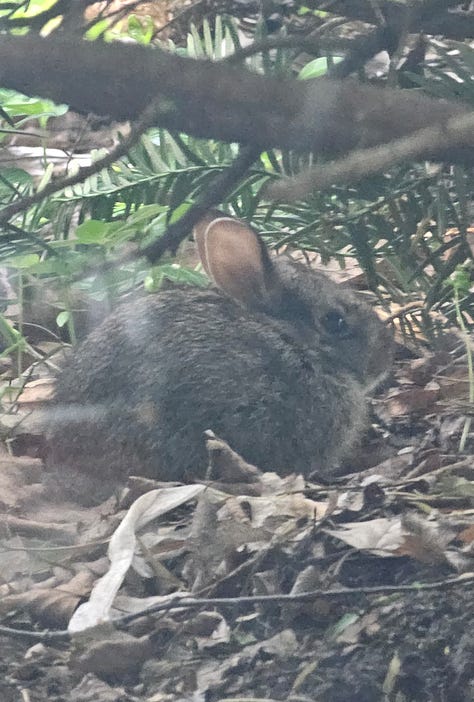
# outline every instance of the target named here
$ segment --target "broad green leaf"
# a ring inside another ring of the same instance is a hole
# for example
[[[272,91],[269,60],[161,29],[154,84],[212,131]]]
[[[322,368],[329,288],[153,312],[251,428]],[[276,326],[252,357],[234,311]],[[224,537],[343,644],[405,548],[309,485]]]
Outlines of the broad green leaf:
[[[76,232],[76,237],[79,242],[85,244],[103,244],[110,229],[110,224],[108,223],[96,220],[88,220],[77,227]]]
[[[306,80],[316,78],[326,74],[328,71],[328,59],[325,57],[319,57],[309,62],[302,68],[298,74],[298,78],[301,80]],[[332,60],[336,64],[343,60],[343,58],[335,55]]]

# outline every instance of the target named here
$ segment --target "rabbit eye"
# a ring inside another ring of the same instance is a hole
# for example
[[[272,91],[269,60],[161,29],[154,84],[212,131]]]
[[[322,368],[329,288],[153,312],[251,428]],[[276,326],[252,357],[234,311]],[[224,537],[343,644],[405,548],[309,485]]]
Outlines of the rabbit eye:
[[[336,336],[340,338],[346,338],[351,335],[351,331],[350,327],[343,316],[339,312],[331,311],[326,314],[323,321],[324,326],[327,331],[332,335]]]

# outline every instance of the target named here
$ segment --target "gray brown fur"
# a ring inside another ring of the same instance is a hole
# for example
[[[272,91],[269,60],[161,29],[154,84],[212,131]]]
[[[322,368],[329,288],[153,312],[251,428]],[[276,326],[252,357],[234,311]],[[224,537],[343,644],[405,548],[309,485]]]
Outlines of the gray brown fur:
[[[371,309],[353,293],[304,265],[280,258],[271,259],[263,248],[265,291],[242,304],[216,289],[177,288],[122,305],[77,348],[58,379],[56,401],[68,410],[64,426],[57,426],[52,433],[51,462],[57,466],[72,464],[87,473],[119,477],[131,472],[166,480],[189,480],[204,476],[207,465],[203,432],[210,428],[250,463],[283,475],[294,471],[306,474],[317,468],[327,473],[350,451],[366,424],[366,393],[389,368],[392,356],[392,336]]]

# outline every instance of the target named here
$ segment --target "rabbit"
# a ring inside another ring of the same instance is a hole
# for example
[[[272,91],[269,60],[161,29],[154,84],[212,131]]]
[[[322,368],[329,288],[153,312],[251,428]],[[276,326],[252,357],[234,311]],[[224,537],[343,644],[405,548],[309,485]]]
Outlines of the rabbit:
[[[77,347],[59,375],[55,397],[61,422],[54,426],[50,439],[50,463],[61,469],[66,463],[105,482],[132,473],[169,481],[190,481],[205,477],[207,461],[203,431],[211,429],[247,461],[264,471],[274,471],[283,476],[296,471],[307,476],[314,470],[330,475],[357,441],[367,422],[366,395],[389,370],[392,358],[392,333],[354,292],[331,281],[328,277],[288,258],[271,256],[261,238],[244,222],[214,211],[203,218],[193,231],[203,267],[215,285],[211,288],[177,287],[121,305]]]

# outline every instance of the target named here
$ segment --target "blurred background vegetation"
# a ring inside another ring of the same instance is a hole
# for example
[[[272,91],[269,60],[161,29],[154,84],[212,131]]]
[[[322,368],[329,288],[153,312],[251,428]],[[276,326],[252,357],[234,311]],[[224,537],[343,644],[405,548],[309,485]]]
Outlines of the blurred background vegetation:
[[[125,261],[122,255],[131,241],[144,247],[155,240],[213,185],[216,176],[230,167],[239,147],[151,128],[126,155],[78,185],[61,190],[10,219],[0,234],[3,358],[16,355],[20,371],[25,350],[42,355],[35,345],[39,337],[75,341],[87,332],[93,316],[99,318],[121,297],[141,285],[153,292],[168,281],[205,285],[205,279],[192,257],[165,257],[152,267],[143,257]],[[263,153],[222,204],[223,209],[249,221],[271,245],[317,253],[323,264],[333,261],[343,270],[355,261],[359,275],[356,283],[375,292],[408,336],[434,341],[442,329],[456,324],[472,329],[474,237],[472,196],[474,183],[471,169],[426,163],[403,165],[349,187],[333,186],[303,202],[280,204],[265,200],[265,184],[283,175],[296,174],[313,159],[275,150]],[[64,1],[0,2],[0,30],[6,32],[40,31],[43,35],[60,30],[68,21],[91,40],[119,40],[161,45],[171,52],[218,60],[231,55],[252,40],[295,35],[307,36],[317,28],[325,39],[312,54],[293,48],[268,49],[245,60],[253,71],[309,79],[329,72],[367,31],[368,25],[325,9],[326,2],[167,3],[135,3],[81,4],[85,14],[73,15],[74,4]],[[0,136],[3,154],[0,160],[0,209],[42,189],[50,182],[96,160],[128,133],[128,125],[72,115],[66,106],[0,89]],[[474,50],[469,41],[399,32],[392,53],[382,52],[357,66],[358,79],[474,105]]]

